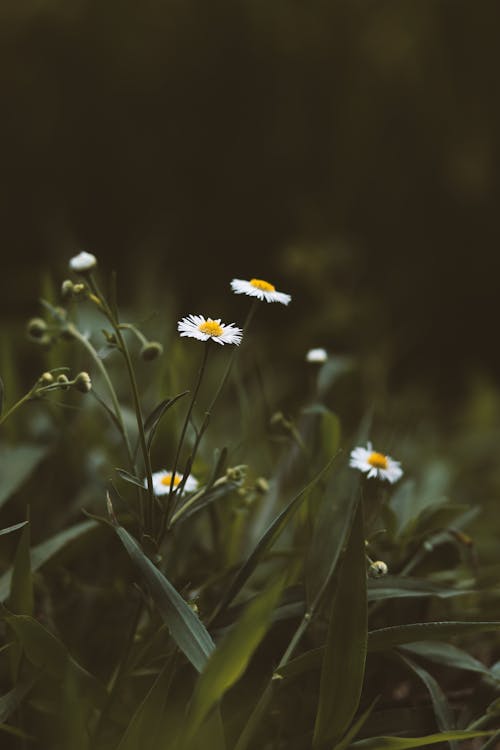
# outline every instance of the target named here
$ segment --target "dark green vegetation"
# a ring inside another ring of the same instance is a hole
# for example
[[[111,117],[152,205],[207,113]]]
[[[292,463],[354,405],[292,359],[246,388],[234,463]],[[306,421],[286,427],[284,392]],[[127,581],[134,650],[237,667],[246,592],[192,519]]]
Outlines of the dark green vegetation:
[[[177,337],[174,317],[165,315],[146,326],[163,347],[152,345],[119,310],[114,278],[83,273],[80,288],[64,283],[64,296],[53,291],[28,329],[43,363],[27,394],[20,393],[15,346],[4,360],[0,452],[2,648],[0,652],[0,727],[3,748],[102,750],[258,750],[338,750],[349,747],[402,750],[439,742],[456,749],[458,741],[478,736],[479,747],[493,747],[499,722],[500,670],[497,661],[500,615],[497,599],[498,555],[488,548],[490,520],[463,495],[475,484],[466,474],[492,433],[461,431],[446,447],[435,427],[409,424],[410,403],[400,399],[386,411],[380,399],[367,410],[361,385],[367,367],[333,354],[321,365],[268,353],[263,334],[269,319],[285,321],[297,299],[287,308],[230,296],[229,278],[219,281],[219,309],[237,301],[242,321],[250,308],[255,313],[239,348]],[[366,477],[348,465],[350,449],[369,440],[402,462],[405,474],[396,485]],[[199,479],[198,490],[181,495],[182,484],[158,498],[152,490],[151,471],[174,467]],[[373,560],[386,562],[390,573],[374,578]],[[480,423],[481,411],[471,403],[469,419]]]

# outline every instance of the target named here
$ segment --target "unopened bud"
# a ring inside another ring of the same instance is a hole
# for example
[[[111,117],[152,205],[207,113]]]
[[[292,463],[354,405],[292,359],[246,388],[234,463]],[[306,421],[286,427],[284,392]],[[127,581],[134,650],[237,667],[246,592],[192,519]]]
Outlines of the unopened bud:
[[[163,354],[163,348],[161,344],[154,341],[150,341],[145,344],[142,348],[140,354],[141,358],[146,361],[152,361],[156,359]]]
[[[67,279],[68,280],[64,280],[61,286],[61,296],[65,299],[70,299],[74,292],[74,285],[71,280]]]
[[[73,293],[77,296],[81,296],[86,290],[86,285],[82,283],[78,283],[74,285],[73,286]]]
[[[91,390],[92,386],[91,379],[88,373],[83,371],[76,376],[75,381],[75,388],[83,393],[87,393]]]
[[[47,324],[43,319],[39,318],[34,318],[29,321],[27,328],[28,335],[33,339],[39,340],[42,339],[47,330]]]
[[[258,477],[255,483],[255,489],[259,492],[263,494],[267,493],[269,490],[269,483],[266,478],[262,477]]]
[[[61,385],[62,388],[66,390],[69,386],[69,381],[68,377],[64,374],[60,374],[57,378],[57,382]]]
[[[47,371],[43,373],[42,374],[39,379],[40,384],[41,384],[45,386],[54,383],[54,378],[51,372]]]
[[[371,563],[368,571],[370,576],[374,578],[379,578],[387,575],[388,571],[388,567],[386,563],[382,561],[376,561]]]
[[[246,476],[246,469],[247,469],[246,465],[240,465],[235,467],[231,467],[226,470],[226,476],[228,480],[234,482],[238,484],[243,482]]]

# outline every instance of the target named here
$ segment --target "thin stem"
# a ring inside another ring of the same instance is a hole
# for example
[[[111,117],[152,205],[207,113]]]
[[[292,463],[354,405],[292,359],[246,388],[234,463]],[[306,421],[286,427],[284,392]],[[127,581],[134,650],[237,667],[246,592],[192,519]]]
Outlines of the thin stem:
[[[119,402],[113,385],[106,368],[94,347],[86,337],[82,335],[78,329],[71,323],[67,325],[67,330],[80,342],[90,355],[94,361],[106,384],[113,404],[113,410],[120,426],[120,430],[126,447],[129,463],[135,474],[135,464],[128,434],[124,422]]]
[[[121,331],[119,322],[116,318],[100,291],[92,275],[89,273],[88,278],[89,284],[97,299],[103,311],[113,328],[121,351],[124,357],[125,362],[130,382],[134,406],[139,437],[145,470],[149,503],[147,519],[141,494],[140,510],[143,529],[152,532],[153,518],[155,499],[153,489],[151,464],[146,442],[143,419],[136,378],[129,352],[125,341]]]
[[[194,406],[201,384],[206,367],[210,346],[210,340],[209,338],[204,348],[202,362],[198,374],[197,380],[183,425],[177,448],[172,470],[170,486],[167,501],[166,508],[164,512],[164,520],[162,534],[170,512],[172,503],[172,496],[177,495],[174,491],[174,483],[180,456],[188,426]],[[182,484],[179,488],[182,493]]]
[[[33,389],[32,389],[20,399],[6,412],[0,417],[0,425],[19,408],[25,403],[33,398]]]

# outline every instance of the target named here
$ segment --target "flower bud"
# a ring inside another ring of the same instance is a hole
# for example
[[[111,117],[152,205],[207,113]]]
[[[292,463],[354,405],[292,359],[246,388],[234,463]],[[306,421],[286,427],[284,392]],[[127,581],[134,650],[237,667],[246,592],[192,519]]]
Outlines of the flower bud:
[[[68,377],[64,374],[61,374],[57,376],[57,381],[64,390],[67,390],[69,386],[69,381]]]
[[[74,285],[72,281],[68,279],[63,281],[61,288],[61,296],[65,299],[70,299],[74,292]]]
[[[163,348],[161,344],[154,341],[150,341],[145,344],[142,348],[140,354],[141,358],[145,361],[152,361],[161,356],[163,352]]]
[[[45,371],[47,372],[42,373],[42,374],[39,379],[39,383],[44,386],[54,383],[54,378],[51,372]]]
[[[74,285],[73,286],[73,292],[75,296],[81,296],[86,290],[86,285],[82,283],[78,283]]]
[[[83,393],[87,393],[91,390],[92,386],[91,379],[88,373],[83,371],[78,373],[75,379],[75,388]]]
[[[379,578],[387,575],[388,571],[388,567],[386,563],[382,561],[376,561],[371,563],[368,570],[369,574],[372,578]]]
[[[263,477],[260,477],[256,479],[255,485],[255,489],[260,493],[264,494],[268,492],[269,490],[269,483],[267,479]]]
[[[70,269],[76,272],[81,273],[85,273],[90,271],[97,265],[97,261],[96,257],[92,254],[82,251],[77,255],[70,259],[69,263]]]
[[[43,319],[39,318],[34,318],[29,321],[27,328],[27,331],[30,338],[37,340],[42,339],[47,330],[47,324]]]

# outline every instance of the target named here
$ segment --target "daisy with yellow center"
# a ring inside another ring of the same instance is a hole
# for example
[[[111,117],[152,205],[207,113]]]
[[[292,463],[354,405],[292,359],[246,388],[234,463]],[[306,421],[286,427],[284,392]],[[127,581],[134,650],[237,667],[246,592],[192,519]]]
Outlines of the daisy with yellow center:
[[[158,496],[169,494],[172,481],[172,471],[161,470],[152,474],[153,488],[154,494]],[[190,473],[187,478],[183,489],[183,493],[193,493],[198,487],[198,482]],[[183,479],[183,475],[177,472],[176,471],[173,482],[173,489],[175,490]],[[147,480],[144,480],[144,486],[147,487]]]
[[[206,318],[200,315],[189,315],[178,322],[178,329],[181,337],[186,336],[194,338],[203,341],[210,339],[221,345],[228,344],[232,344],[239,345],[242,338],[242,330],[232,324],[225,324],[219,319]]]
[[[403,474],[403,470],[401,469],[400,462],[396,461],[389,456],[373,450],[371,442],[368,442],[366,448],[360,447],[353,449],[350,455],[350,466],[359,470],[367,474],[367,478],[377,478],[394,483],[398,481]]]
[[[245,295],[256,297],[262,301],[271,302],[279,302],[287,306],[292,297],[288,294],[276,291],[275,285],[261,279],[252,278],[251,280],[233,279],[231,282],[231,287],[234,293],[239,294],[247,294]]]

